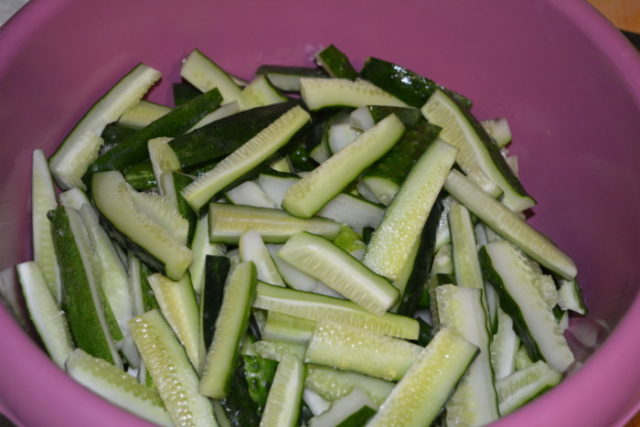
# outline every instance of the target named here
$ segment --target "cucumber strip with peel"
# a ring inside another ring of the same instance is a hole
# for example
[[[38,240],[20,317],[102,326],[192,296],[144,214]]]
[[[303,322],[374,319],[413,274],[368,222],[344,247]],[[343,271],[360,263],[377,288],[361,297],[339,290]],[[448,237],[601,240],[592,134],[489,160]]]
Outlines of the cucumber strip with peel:
[[[59,269],[56,258],[50,222],[47,216],[47,212],[56,208],[57,204],[55,190],[45,155],[41,150],[34,150],[32,161],[32,182],[31,186],[32,214],[32,234],[34,259],[42,271],[47,285],[58,305],[62,299],[62,288]]]
[[[99,100],[92,107],[76,125],[51,158],[49,162],[52,174],[59,186],[64,189],[73,187],[86,188],[81,179],[93,161],[98,157],[103,141],[100,136],[106,125],[115,121],[129,108],[137,103],[145,94],[161,77],[160,72],[143,64],[139,64],[135,67],[117,83]]]
[[[242,234],[248,230],[253,229],[260,233],[264,241],[268,243],[282,243],[295,233],[305,231],[331,239],[335,237],[340,231],[340,225],[332,220],[318,217],[303,219],[292,216],[281,210],[214,203],[209,204],[209,236],[211,242],[237,244]]]
[[[496,381],[506,377],[515,371],[515,365],[516,355],[520,345],[520,340],[513,328],[513,321],[510,316],[506,314],[503,310],[498,308],[498,321],[497,330],[493,337],[490,347],[492,365]]]
[[[353,371],[390,381],[400,379],[414,362],[421,351],[422,347],[403,340],[370,332],[360,328],[334,322],[318,321],[315,330],[309,343],[305,357],[305,362],[320,364],[343,370]]]
[[[200,177],[182,191],[182,195],[189,203],[195,211],[199,211],[209,200],[226,187],[257,166],[265,161],[290,140],[296,132],[302,128],[310,119],[309,114],[297,105],[285,113],[268,126],[221,161],[212,169]]]
[[[254,303],[254,307],[277,312],[314,321],[329,320],[360,328],[371,332],[413,340],[418,339],[419,326],[415,319],[390,313],[386,313],[381,316],[377,316],[351,302],[337,298],[305,292],[259,283],[257,287],[256,299]]]
[[[163,402],[166,409],[175,425],[217,426],[210,401],[198,392],[199,379],[193,367],[189,362],[183,347],[179,343],[169,326],[158,311],[152,310],[131,320],[129,325],[133,337]]]
[[[95,358],[80,349],[75,349],[66,361],[66,369],[70,376],[84,386],[112,403],[137,415],[155,424],[168,427],[174,425],[169,415],[165,409],[162,400],[156,391],[144,385],[138,383],[134,378],[123,371],[99,358]]]
[[[73,350],[74,346],[65,313],[61,311],[48,286],[41,268],[36,262],[31,261],[16,265],[16,269],[24,298],[31,319],[50,357],[59,367],[64,368],[65,360]]]
[[[163,184],[161,177],[164,174],[169,174],[180,170],[181,166],[180,161],[168,143],[173,139],[166,137],[160,137],[158,138],[150,139],[147,144],[149,155],[158,189],[161,195],[165,195],[168,189]]]
[[[577,271],[574,262],[545,236],[531,227],[520,217],[508,208],[485,193],[475,184],[458,171],[452,169],[443,187],[472,213],[489,226],[492,230],[513,243],[538,262],[566,279],[575,278]]]
[[[339,106],[356,108],[371,105],[380,105],[406,107],[405,103],[397,98],[374,85],[366,81],[353,81],[341,78],[300,78],[300,91],[303,100],[310,110],[318,110],[327,107],[334,107]]]
[[[347,56],[331,43],[330,45],[315,54],[314,58],[319,65],[333,78],[342,78],[350,80],[354,80],[358,77],[358,73],[356,72]]]
[[[210,347],[216,328],[216,322],[221,308],[224,295],[224,288],[231,266],[231,260],[225,256],[213,255],[206,256],[204,271],[204,286],[200,295],[199,305],[200,311],[200,321],[202,333],[204,340],[205,350]]]
[[[516,247],[506,241],[486,244],[480,251],[480,259],[484,274],[499,293],[501,308],[513,318],[515,326],[529,353],[535,360],[542,356],[551,367],[560,372],[565,372],[574,361],[574,357],[563,335],[558,326],[552,311],[547,306],[534,283],[538,273],[533,270],[525,255]]]
[[[264,358],[277,361],[281,361],[282,357],[286,354],[292,355],[300,359],[303,359],[305,355],[305,345],[303,344],[279,341],[273,341],[263,340],[255,342],[251,346],[251,351],[252,351]]]
[[[136,129],[142,128],[170,112],[173,108],[143,99],[141,100],[123,113],[118,120],[118,123],[124,126]]]
[[[304,365],[297,357],[287,354],[282,359],[279,363],[267,400],[260,423],[260,427],[291,427],[295,426],[298,420],[301,400],[303,391],[305,371]]]
[[[508,122],[506,118],[497,118],[493,119],[490,119],[479,121],[482,126],[491,137],[498,147],[502,148],[509,144],[512,140],[512,135],[510,127]]]
[[[198,297],[201,295],[204,284],[204,274],[205,260],[207,255],[224,255],[226,251],[224,245],[209,242],[209,221],[208,214],[204,214],[197,222],[195,229],[193,238],[190,246],[193,254],[193,258],[192,262],[188,268],[194,290]]]
[[[157,272],[147,278],[163,315],[184,348],[190,361],[196,370],[200,369],[204,355],[204,344],[200,327],[199,311],[194,292],[188,276],[183,276],[179,281],[173,281]]]
[[[498,381],[496,385],[500,401],[500,411],[502,416],[509,414],[540,395],[560,382],[562,375],[550,367],[542,361],[538,361],[526,368],[516,372]]]
[[[137,192],[131,189],[130,195],[136,209],[166,230],[179,242],[184,245],[187,245],[189,225],[188,220],[181,215],[176,205],[169,200],[168,198],[155,193]]]
[[[232,267],[225,283],[223,299],[215,326],[215,331],[212,343],[208,350],[202,373],[200,392],[204,395],[216,399],[224,398],[228,392],[229,383],[239,352],[239,346],[242,336],[246,333],[253,300],[255,294],[256,272],[254,264],[250,262],[242,262]]]
[[[325,412],[312,418],[309,423],[309,427],[333,427],[338,425],[347,419],[351,415],[365,406],[372,408],[376,406],[365,392],[358,388],[354,388],[351,393],[331,403],[330,408]]]
[[[339,193],[365,169],[391,149],[402,135],[405,129],[401,121],[394,115],[390,115],[372,128],[362,134],[352,143],[340,152],[335,154],[288,189],[282,204],[283,208],[293,215],[308,218],[317,212]]]
[[[503,192],[503,202],[506,206],[515,211],[522,211],[535,205],[535,200],[526,193],[519,180],[511,171],[500,154],[498,147],[492,142],[484,129],[470,113],[456,104],[454,100],[440,90],[436,90],[426,103],[421,110],[424,116],[431,122],[442,127],[440,137],[459,149],[456,161],[467,175],[472,172],[481,172],[498,186]]]
[[[408,427],[429,425],[436,417],[454,389],[467,370],[477,353],[477,347],[465,340],[456,333],[446,329],[441,329],[430,342],[420,353],[414,363],[381,406],[376,415],[368,422],[367,426],[371,427],[395,425]]]
[[[399,296],[398,290],[391,285],[386,279],[374,273],[353,257],[324,238],[304,232],[293,235],[280,250],[278,256],[285,261],[333,289],[362,307],[378,315],[384,314],[397,300]]]
[[[239,250],[242,261],[245,262],[251,261],[255,264],[257,275],[257,279],[267,283],[279,286],[286,286],[284,281],[277,268],[259,232],[252,230],[248,230],[241,235],[239,242]]]
[[[560,280],[560,285],[558,292],[558,306],[564,310],[570,310],[581,315],[585,315],[587,312],[586,306],[583,299],[581,288],[575,279],[571,280]]]
[[[262,75],[252,80],[242,91],[237,101],[241,109],[245,110],[287,101],[289,99],[282,95],[269,81],[266,76]]]
[[[452,248],[452,254],[454,269],[457,285],[469,288],[480,289],[484,289],[484,282],[477,254],[474,229],[469,212],[465,207],[456,202],[450,206],[449,215],[449,226],[451,234]]]
[[[240,111],[240,107],[239,107],[237,102],[232,102],[223,105],[206,115],[191,128],[186,132],[187,134],[193,131],[203,127],[211,123],[224,118],[234,115]]]
[[[389,207],[380,225],[373,233],[363,260],[363,263],[375,272],[386,277],[391,280],[397,279],[402,271],[407,268],[407,264],[412,261],[411,256],[414,251],[430,212],[450,170],[455,160],[457,149],[441,141],[436,139],[422,155],[404,182],[400,190]]]
[[[315,328],[315,322],[284,314],[273,311],[270,311],[267,316],[267,320],[264,327],[263,336],[265,340],[290,342],[297,344],[302,344],[306,345],[311,337]]]
[[[271,84],[280,90],[286,92],[299,92],[300,88],[300,78],[305,77],[327,77],[327,74],[321,69],[313,67],[279,66],[281,65],[261,65],[256,71],[256,75],[265,75]]]
[[[224,104],[237,101],[241,93],[241,89],[233,80],[231,76],[214,62],[206,56],[198,49],[194,49],[184,61],[180,73],[182,77],[202,92],[206,92],[214,88],[218,89],[222,95]]]
[[[358,373],[350,371],[341,371],[325,366],[309,364],[307,367],[307,375],[305,381],[305,386],[329,401],[334,401],[351,393],[353,389],[358,388],[365,391],[376,407],[379,407],[389,395],[393,389],[395,385],[394,383]]]

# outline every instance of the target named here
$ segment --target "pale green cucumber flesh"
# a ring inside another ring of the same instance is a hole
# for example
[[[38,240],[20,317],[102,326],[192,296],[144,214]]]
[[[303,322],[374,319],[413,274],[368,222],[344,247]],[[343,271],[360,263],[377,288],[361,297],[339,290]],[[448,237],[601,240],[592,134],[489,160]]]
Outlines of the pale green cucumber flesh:
[[[139,102],[131,107],[123,113],[118,120],[118,124],[132,128],[139,129],[144,127],[163,116],[172,110],[170,107],[152,102],[147,100],[140,100]]]
[[[334,78],[330,79],[322,78],[300,78],[300,91],[303,100],[310,110],[316,110],[327,107],[343,106],[356,108],[371,105],[381,105],[405,107],[407,105],[397,98],[374,85],[366,81],[353,81],[346,79],[342,79]]]
[[[497,389],[500,400],[500,412],[503,417],[517,409],[559,383],[562,378],[561,374],[550,367],[541,360],[524,369],[516,372],[502,379],[497,382]]]
[[[233,81],[232,77],[221,68],[217,64],[207,57],[199,49],[194,49],[185,60],[181,69],[181,76],[190,83],[201,91],[206,92],[214,88],[218,88],[223,98],[224,104],[237,101],[241,93],[240,87]]]
[[[244,262],[252,261],[256,267],[257,279],[270,284],[281,286],[285,286],[285,283],[276,266],[259,232],[255,230],[248,230],[240,236],[239,245],[239,250],[241,258]]]
[[[267,316],[267,320],[264,327],[263,334],[263,339],[274,341],[281,341],[307,345],[306,344],[309,340],[315,329],[315,322],[284,314],[274,311],[270,311]]]
[[[305,369],[303,364],[297,357],[286,354],[279,363],[267,400],[260,423],[260,427],[291,427],[295,426],[298,420],[300,405],[304,383]]]

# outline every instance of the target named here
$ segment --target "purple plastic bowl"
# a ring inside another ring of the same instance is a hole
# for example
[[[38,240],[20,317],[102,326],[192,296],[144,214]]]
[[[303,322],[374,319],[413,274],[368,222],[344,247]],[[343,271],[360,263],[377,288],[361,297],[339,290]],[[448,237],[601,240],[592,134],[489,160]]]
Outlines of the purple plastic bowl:
[[[551,237],[576,260],[590,313],[584,318],[571,320],[572,342],[584,365],[558,387],[498,424],[516,426],[528,425],[597,426],[620,425],[640,408],[640,305],[639,290],[640,204],[640,61],[637,53],[596,11],[579,1],[454,0],[375,2],[285,0],[277,2],[236,1],[81,0],[34,0],[0,31],[0,128],[3,142],[0,148],[0,264],[2,284],[11,287],[11,265],[31,259],[29,183],[31,151],[40,146],[49,154],[93,102],[135,63],[144,62],[162,71],[166,77],[150,96],[155,101],[170,102],[170,83],[178,80],[179,61],[196,46],[231,71],[248,78],[261,63],[308,65],[314,51],[332,42],[352,56],[359,67],[368,54],[394,61],[426,75],[472,98],[479,118],[507,116],[514,134],[513,152],[519,155],[523,182],[539,202],[532,223]],[[53,364],[4,308],[0,309],[0,411],[22,426],[88,425],[93,426],[146,425],[143,421],[113,406],[74,383]]]

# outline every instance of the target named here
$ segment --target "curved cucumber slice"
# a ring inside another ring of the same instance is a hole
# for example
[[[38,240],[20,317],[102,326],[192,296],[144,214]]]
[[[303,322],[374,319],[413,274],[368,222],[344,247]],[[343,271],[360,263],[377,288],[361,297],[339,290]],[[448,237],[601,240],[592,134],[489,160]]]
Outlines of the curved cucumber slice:
[[[496,384],[500,402],[500,412],[503,417],[537,397],[560,382],[562,375],[548,366],[544,361],[538,361],[526,368],[516,372],[507,377],[500,380]]]
[[[68,355],[73,351],[73,343],[65,315],[59,308],[48,287],[43,274],[37,263],[33,262],[26,262],[16,266],[20,284],[30,316],[39,335],[53,361],[62,368]]]
[[[129,326],[134,339],[146,366],[153,379],[155,385],[173,422],[178,425],[217,426],[210,401],[198,392],[198,377],[188,360],[185,352],[168,325],[156,309],[131,319]]]
[[[442,328],[418,356],[415,362],[396,386],[375,416],[366,425],[371,427],[396,425],[409,426],[420,426],[429,425],[436,417],[452,391],[463,376],[477,353],[477,348],[462,338],[457,333]]]
[[[284,354],[280,361],[271,387],[260,423],[260,427],[278,427],[295,426],[298,420],[300,405],[304,383],[305,368],[299,358],[289,354]]]
[[[76,349],[69,357],[66,362],[66,369],[73,378],[86,387],[113,403],[131,412],[156,424],[164,426],[173,426],[172,421],[165,409],[161,399],[156,391],[137,382],[135,378],[118,368],[100,359],[92,357],[80,349]]]
[[[367,81],[362,80],[356,81],[340,78],[300,78],[300,91],[303,100],[310,110],[317,110],[322,108],[340,106],[357,108],[369,105],[380,105],[406,107],[407,105],[402,101]]]

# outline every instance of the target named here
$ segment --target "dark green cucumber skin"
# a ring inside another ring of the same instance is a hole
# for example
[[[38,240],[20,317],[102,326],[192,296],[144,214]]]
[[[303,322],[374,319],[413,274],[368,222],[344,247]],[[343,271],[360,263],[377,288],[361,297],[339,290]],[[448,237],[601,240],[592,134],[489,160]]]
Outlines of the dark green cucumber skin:
[[[310,113],[312,118],[311,125],[298,132],[291,142],[288,146],[287,153],[291,162],[292,167],[297,171],[310,171],[316,168],[319,164],[313,159],[310,156],[311,151],[320,143],[327,127],[327,122],[334,113],[326,110]]]
[[[331,77],[339,78],[343,78],[351,80],[355,80],[359,76],[346,55],[335,46],[331,44],[316,55],[322,62],[323,67]]]
[[[379,122],[390,114],[395,114],[402,122],[406,128],[411,128],[418,124],[421,119],[423,119],[422,114],[419,109],[402,107],[373,105],[367,107],[375,123]]]
[[[88,278],[81,259],[81,255],[70,227],[68,216],[63,206],[59,206],[55,210],[49,211],[48,216],[52,226],[53,241],[63,285],[63,291],[62,308],[65,312],[69,322],[70,332],[77,347],[82,349],[92,356],[103,359],[110,363],[114,363],[107,341],[106,337],[101,339],[95,336],[96,331],[102,331],[102,327],[99,323],[96,308],[93,303],[86,303],[93,300]]]
[[[362,239],[365,244],[369,244],[371,237],[375,229],[371,227],[365,227],[362,231]]]
[[[518,306],[506,289],[499,274],[493,268],[491,259],[485,247],[481,247],[478,254],[483,275],[491,284],[497,292],[499,296],[500,308],[512,318],[515,331],[519,335],[526,350],[532,361],[544,360],[535,340],[531,336],[528,329],[523,315]]]
[[[410,171],[425,151],[438,136],[441,130],[439,126],[434,125],[422,120],[412,128],[408,129],[394,147],[364,173],[363,178],[381,176],[399,185],[403,183]]]
[[[257,426],[260,422],[262,410],[252,398],[249,386],[246,381],[245,376],[245,364],[243,358],[238,358],[229,386],[229,390],[226,398],[220,401],[230,423],[234,427]]]
[[[274,378],[278,363],[277,361],[266,359],[258,355],[254,356],[244,355],[242,359],[244,363],[244,376],[250,397],[255,403],[260,413],[262,412],[267,401],[268,393]]]
[[[104,141],[104,144],[101,150],[102,152],[106,152],[118,144],[132,135],[137,132],[137,129],[121,125],[117,123],[111,123],[106,126],[101,135],[101,137]]]
[[[426,283],[434,257],[434,251],[437,229],[443,206],[442,200],[444,196],[440,195],[434,204],[430,212],[421,234],[421,238],[412,272],[409,278],[396,313],[412,317],[419,307],[421,297],[424,290],[424,284]]]
[[[144,263],[140,263],[140,274],[141,290],[143,306],[143,311],[146,312],[155,309],[160,310],[160,308],[152,289],[147,279],[151,275],[154,273]]]
[[[154,171],[150,161],[145,161],[126,167],[122,172],[125,179],[136,191],[148,191],[155,190],[157,187]]]
[[[230,260],[224,256],[206,255],[205,262],[204,291],[200,302],[203,306],[203,335],[205,344],[205,348],[209,348],[211,344],[215,331],[215,323],[219,313],[222,302],[225,282],[230,268]]]
[[[266,75],[268,79],[269,74],[275,74],[288,75],[294,77],[312,77],[314,78],[329,77],[327,73],[323,69],[316,67],[299,67],[293,66],[271,65],[261,65],[256,71],[256,75]]]
[[[409,105],[417,108],[421,108],[438,87],[453,96],[455,100],[466,108],[470,108],[472,104],[468,98],[447,89],[439,85],[433,81],[416,73],[396,64],[376,58],[372,57],[367,59],[361,72],[361,77],[369,81],[400,99]]]
[[[188,82],[183,80],[182,82],[172,84],[172,88],[174,103],[176,107],[180,106],[202,94],[202,92],[194,86]]]
[[[177,172],[173,172],[173,180],[176,194],[178,210],[182,217],[186,219],[189,224],[187,238],[187,242],[191,242],[193,238],[198,217],[188,203],[182,196],[181,191],[194,180],[191,176]]]
[[[222,97],[216,88],[180,106],[138,131],[106,153],[97,158],[85,176],[85,180],[89,181],[90,176],[96,172],[110,170],[121,170],[128,166],[148,158],[147,140],[158,137],[175,137],[181,135],[189,129],[208,113],[216,109],[222,101]]]
[[[420,345],[420,346],[424,347],[430,342],[434,334],[434,328],[421,318],[416,316],[419,326],[419,335],[416,344]]]
[[[368,421],[375,415],[377,411],[370,407],[365,405],[337,425],[336,427],[361,427],[365,426]]]

